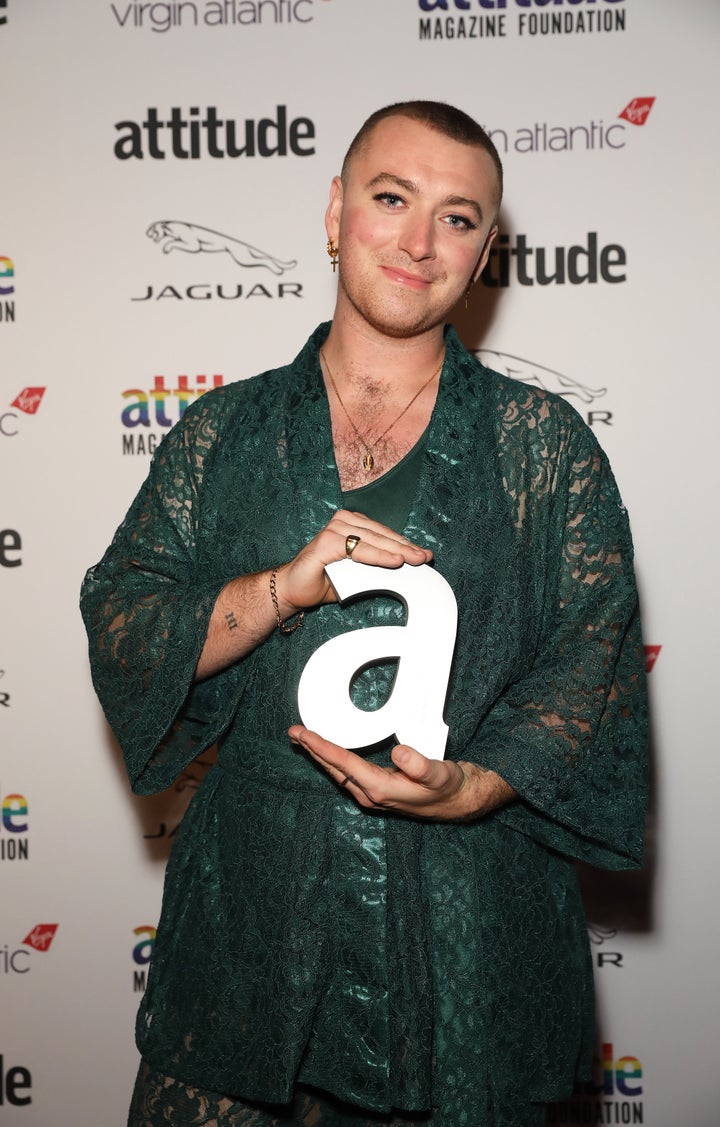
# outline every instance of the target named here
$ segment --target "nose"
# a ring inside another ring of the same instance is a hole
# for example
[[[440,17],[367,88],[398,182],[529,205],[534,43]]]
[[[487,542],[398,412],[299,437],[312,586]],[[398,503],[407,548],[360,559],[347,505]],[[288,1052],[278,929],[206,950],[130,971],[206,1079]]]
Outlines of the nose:
[[[405,223],[400,231],[399,246],[412,260],[417,262],[435,257],[434,239],[434,222],[432,217],[416,211],[408,215]]]

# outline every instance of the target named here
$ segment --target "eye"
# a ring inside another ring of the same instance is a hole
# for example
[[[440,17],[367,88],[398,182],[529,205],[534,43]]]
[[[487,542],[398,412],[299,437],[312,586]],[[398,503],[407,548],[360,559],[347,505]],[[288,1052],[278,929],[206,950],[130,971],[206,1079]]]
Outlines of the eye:
[[[392,209],[396,208],[404,203],[403,199],[396,193],[387,191],[376,194],[373,198],[374,200],[385,204]]]
[[[477,228],[477,224],[475,223],[466,216],[458,214],[452,214],[445,217],[445,223],[452,228],[460,230],[474,230]]]

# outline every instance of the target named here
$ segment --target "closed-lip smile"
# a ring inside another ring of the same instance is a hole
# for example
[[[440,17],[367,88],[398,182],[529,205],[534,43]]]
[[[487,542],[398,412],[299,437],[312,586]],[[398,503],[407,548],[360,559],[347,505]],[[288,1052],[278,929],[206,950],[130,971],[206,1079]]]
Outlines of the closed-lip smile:
[[[426,288],[432,284],[430,280],[420,275],[414,274],[400,268],[391,266],[381,266],[382,271],[392,279],[399,283],[418,290]]]

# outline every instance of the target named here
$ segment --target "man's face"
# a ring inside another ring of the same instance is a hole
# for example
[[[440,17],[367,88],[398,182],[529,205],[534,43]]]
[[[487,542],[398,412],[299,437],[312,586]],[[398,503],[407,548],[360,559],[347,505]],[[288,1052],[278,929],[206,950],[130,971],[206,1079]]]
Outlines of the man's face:
[[[482,148],[460,143],[414,120],[399,115],[379,122],[350,164],[344,187],[339,178],[334,179],[326,219],[327,231],[339,247],[338,313],[365,321],[375,329],[392,337],[409,337],[444,323],[453,307],[484,267],[497,228],[493,224],[496,205],[497,177],[492,160]]]

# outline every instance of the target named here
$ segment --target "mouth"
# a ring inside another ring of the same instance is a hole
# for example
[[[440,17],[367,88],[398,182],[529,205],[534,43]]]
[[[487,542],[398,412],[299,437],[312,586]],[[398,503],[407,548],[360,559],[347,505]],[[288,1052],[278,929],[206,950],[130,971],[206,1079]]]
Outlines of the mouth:
[[[421,291],[426,289],[432,285],[432,281],[420,275],[414,274],[397,267],[391,266],[381,266],[380,268],[386,277],[398,284],[414,290]]]

